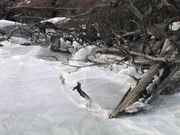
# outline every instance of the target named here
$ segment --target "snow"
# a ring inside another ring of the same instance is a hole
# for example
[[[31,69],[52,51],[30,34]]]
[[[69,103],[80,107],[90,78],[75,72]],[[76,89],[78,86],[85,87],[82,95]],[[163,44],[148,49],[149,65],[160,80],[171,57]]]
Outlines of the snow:
[[[23,24],[11,21],[5,20],[0,20],[0,29],[5,27],[10,26],[22,25]]]
[[[97,47],[95,46],[91,45],[93,46],[87,46],[78,50],[74,55],[72,59],[74,60],[78,60],[83,61],[87,60],[87,56],[91,54],[93,49],[93,48]]]
[[[69,46],[70,48],[71,46],[70,42],[67,41],[67,42],[62,38],[60,38],[61,45],[60,49],[63,51],[67,51]]]
[[[132,113],[139,112],[137,111],[149,110],[150,107],[146,104],[142,102],[138,101],[137,101],[130,106],[125,109],[125,112]]]
[[[179,93],[169,96],[160,96],[160,98],[154,102],[150,111],[131,116],[126,116],[116,119],[111,120],[107,119],[108,114],[117,104],[129,88],[130,86],[136,83],[129,75],[133,75],[136,76],[135,69],[124,65],[120,66],[116,65],[112,65],[111,68],[100,66],[93,66],[81,68],[72,67],[64,64],[61,61],[65,62],[66,58],[70,59],[70,56],[63,54],[51,52],[47,48],[43,48],[39,46],[20,46],[19,43],[23,40],[14,38],[11,41],[2,43],[6,46],[0,48],[0,135],[121,135],[135,135],[135,134],[139,135],[143,134],[148,135],[167,135],[171,134],[176,135],[180,135],[180,105],[178,104],[180,100],[180,95]],[[92,100],[92,105],[88,107],[86,105],[86,101],[75,91],[71,91],[78,81],[82,84],[82,89],[89,95]],[[84,52],[90,49],[84,49],[84,51],[76,53],[76,57],[85,58]],[[42,56],[52,56],[52,55],[57,57],[60,61],[59,62],[52,59],[46,59]],[[66,83],[61,83],[63,78]],[[90,63],[82,62],[86,65]],[[69,62],[73,64],[73,60]]]
[[[171,27],[170,25],[171,30],[176,31],[179,29],[180,29],[180,21],[178,21],[173,23],[172,22]]]
[[[65,23],[71,20],[70,18],[64,17],[55,17],[50,19],[42,21],[41,22],[41,23],[46,22],[50,22],[54,24],[59,23]]]
[[[5,46],[13,44],[14,46],[17,45],[26,43],[30,43],[31,45],[31,43],[30,39],[27,39],[19,37],[12,37],[8,40],[10,41],[6,41],[6,40],[1,42],[1,44]]]
[[[31,2],[31,0],[25,0],[26,5],[27,4],[30,4]]]

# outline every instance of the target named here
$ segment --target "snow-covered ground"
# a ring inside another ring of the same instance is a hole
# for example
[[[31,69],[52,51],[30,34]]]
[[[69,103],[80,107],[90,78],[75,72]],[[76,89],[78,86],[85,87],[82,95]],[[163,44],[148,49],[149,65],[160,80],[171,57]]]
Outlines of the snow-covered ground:
[[[129,68],[125,65],[119,66],[114,65],[110,68],[107,68],[95,66],[86,67],[78,69],[75,67],[70,67],[61,63],[61,61],[66,62],[66,55],[50,52],[45,48],[38,46],[29,46],[27,47],[18,45],[19,39],[11,39],[10,42],[2,42],[5,46],[0,48],[0,135],[121,135],[170,135],[180,135],[180,107],[179,103],[180,99],[180,93],[169,96],[162,96],[152,105],[152,109],[148,112],[139,114],[132,116],[126,116],[116,119],[107,119],[108,114],[116,105],[131,85],[135,85],[134,80],[129,75],[135,74],[134,69],[133,68]],[[86,108],[86,101],[80,97],[76,91],[71,91],[78,81],[82,84],[82,89],[92,98],[92,105]],[[56,61],[52,58],[49,60],[43,56],[57,56],[60,61]],[[65,79],[65,83],[64,85],[58,77],[62,75]],[[76,60],[69,63],[72,65],[79,64]],[[83,62],[80,64],[88,64],[90,63]],[[75,55],[77,60],[78,55]]]

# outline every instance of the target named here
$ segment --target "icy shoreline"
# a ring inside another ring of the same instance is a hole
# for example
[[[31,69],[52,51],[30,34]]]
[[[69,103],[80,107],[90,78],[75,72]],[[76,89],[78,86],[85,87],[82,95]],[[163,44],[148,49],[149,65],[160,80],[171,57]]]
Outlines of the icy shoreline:
[[[133,80],[125,76],[128,70],[122,70],[116,73],[102,67],[96,67],[84,68],[70,74],[66,73],[66,79],[70,79],[68,88],[72,88],[74,82],[79,81],[83,83],[83,88],[93,99],[97,106],[96,110],[89,110],[78,106],[81,101],[75,93],[72,93],[71,89],[64,89],[59,79],[59,73],[73,71],[72,67],[64,66],[60,62],[43,60],[35,57],[39,53],[44,50],[44,48],[38,47],[24,47],[16,45],[9,46],[11,45],[0,48],[1,59],[0,72],[0,100],[1,98],[0,107],[0,134],[6,135],[4,134],[17,135],[22,134],[31,135],[29,134],[48,135],[53,134],[57,135],[61,134],[65,135],[72,134],[74,135],[85,134],[107,135],[112,134],[114,135],[119,134],[157,134],[157,135],[173,133],[178,135],[180,132],[179,128],[180,126],[179,119],[180,121],[180,106],[176,103],[180,100],[180,95],[178,94],[167,97],[168,96],[162,96],[153,107],[154,107],[151,112],[130,117],[123,117],[119,119],[107,120],[106,113],[114,107],[120,97],[117,97],[123,95],[130,84],[124,85],[125,83]],[[72,100],[68,97],[75,98]]]
[[[149,112],[143,113],[133,116],[129,116],[111,120],[107,119],[107,113],[117,104],[120,99],[132,84],[135,84],[134,80],[127,75],[135,73],[134,72],[133,68],[128,68],[124,65],[119,67],[113,66],[113,72],[107,68],[95,66],[78,69],[76,73],[76,67],[70,67],[52,59],[45,59],[41,57],[42,55],[49,56],[54,55],[61,59],[65,59],[66,56],[51,52],[46,48],[34,46],[25,47],[18,44],[19,39],[14,39],[9,42],[4,42],[5,46],[0,48],[0,128],[0,135],[80,135],[117,135],[121,134],[130,135],[139,135],[143,134],[150,135],[167,135],[171,134],[176,135],[180,135],[180,106],[178,103],[180,100],[180,95],[179,93],[169,96],[161,96],[152,106],[153,109]],[[78,94],[72,91],[72,87],[76,84],[77,80],[82,83],[82,89],[89,94],[93,102],[93,108],[82,107],[84,100],[80,98]],[[60,73],[64,75],[66,82],[66,86],[62,85],[59,79]],[[72,61],[71,64],[78,64]]]

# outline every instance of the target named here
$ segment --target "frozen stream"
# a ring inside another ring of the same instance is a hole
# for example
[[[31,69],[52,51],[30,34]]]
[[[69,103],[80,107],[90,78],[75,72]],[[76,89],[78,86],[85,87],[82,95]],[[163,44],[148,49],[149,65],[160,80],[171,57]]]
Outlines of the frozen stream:
[[[108,114],[116,105],[131,85],[135,84],[134,80],[127,75],[134,74],[134,68],[128,68],[124,65],[117,67],[116,66],[112,67],[113,72],[107,68],[94,66],[78,69],[63,65],[60,60],[66,62],[67,58],[65,54],[60,54],[49,52],[48,48],[43,48],[35,46],[25,47],[18,44],[24,40],[16,38],[9,41],[11,42],[2,42],[5,46],[0,48],[0,135],[171,135],[180,135],[180,93],[168,96],[161,96],[152,106],[151,111],[133,116],[128,116],[110,120],[107,118]],[[72,91],[72,89],[76,84],[78,80],[82,85],[82,89],[92,98],[92,106],[88,107],[85,107],[85,101],[79,97],[78,93]],[[62,74],[67,82],[63,85],[58,77]],[[2,20],[0,26],[3,27],[7,25],[7,21]],[[55,61],[53,57],[44,57],[46,56],[56,56],[60,61]],[[71,64],[78,64],[74,61],[71,61]],[[84,65],[88,63],[80,63]]]
[[[107,119],[107,113],[115,106],[119,99],[117,95],[122,96],[129,87],[129,83],[133,81],[125,75],[126,69],[121,72],[115,73],[101,67],[91,67],[82,69],[74,73],[68,74],[69,71],[73,70],[72,68],[62,65],[60,62],[43,60],[37,58],[38,54],[44,52],[48,53],[47,49],[33,46],[31,47],[25,47],[14,44],[12,45],[8,45],[0,48],[0,57],[1,55],[0,64],[0,135],[121,135],[119,134],[128,135],[167,135],[171,134],[176,135],[180,135],[180,107],[179,103],[180,99],[180,94],[168,96],[162,96],[158,99],[150,112],[111,120]],[[71,85],[73,85],[73,81],[80,81],[86,91],[91,97],[94,103],[94,107],[89,109],[81,106],[82,101],[79,99],[77,94],[71,91]],[[71,80],[71,84],[64,86],[62,85],[59,79],[60,72],[67,76],[65,77]]]

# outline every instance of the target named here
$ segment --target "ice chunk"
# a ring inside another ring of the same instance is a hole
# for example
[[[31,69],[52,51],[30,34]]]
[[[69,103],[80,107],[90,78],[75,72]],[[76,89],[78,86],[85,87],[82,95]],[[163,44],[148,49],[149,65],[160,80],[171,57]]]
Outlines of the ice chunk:
[[[97,46],[88,46],[86,47],[85,47],[81,49],[76,52],[72,59],[74,60],[78,60],[85,61],[87,60],[87,56],[91,54],[93,49],[94,48]]]
[[[149,106],[146,104],[142,102],[138,101],[137,101],[130,106],[125,109],[125,112],[130,113],[135,113],[139,111],[148,110],[149,110]]]

